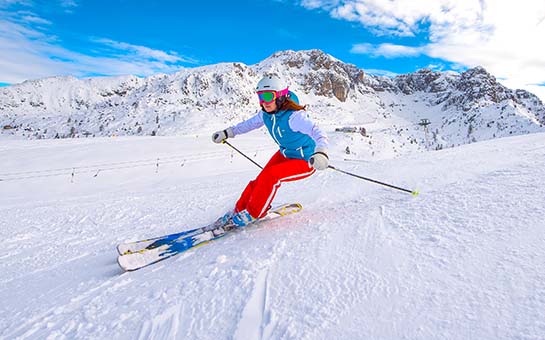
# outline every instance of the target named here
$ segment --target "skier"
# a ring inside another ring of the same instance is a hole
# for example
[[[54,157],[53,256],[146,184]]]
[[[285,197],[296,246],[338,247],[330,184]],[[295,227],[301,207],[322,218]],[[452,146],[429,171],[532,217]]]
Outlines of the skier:
[[[303,179],[309,177],[317,170],[323,170],[327,168],[329,162],[327,150],[328,146],[328,137],[310,118],[305,106],[299,105],[297,98],[280,78],[274,75],[266,75],[258,83],[256,89],[261,109],[256,115],[234,126],[213,133],[212,140],[216,143],[221,143],[227,139],[259,128],[265,125],[274,141],[279,145],[280,150],[275,153],[260,173],[254,180],[249,182],[236,203],[234,210],[225,216],[224,220],[231,218],[234,224],[240,227],[244,226],[266,215],[281,183]]]

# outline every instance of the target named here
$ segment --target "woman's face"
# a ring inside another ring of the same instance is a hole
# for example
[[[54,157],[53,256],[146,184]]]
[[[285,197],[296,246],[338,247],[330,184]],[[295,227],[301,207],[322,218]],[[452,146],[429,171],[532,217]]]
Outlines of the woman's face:
[[[266,112],[274,112],[277,108],[276,102],[274,99],[272,102],[266,103],[268,102],[263,102],[262,104]]]

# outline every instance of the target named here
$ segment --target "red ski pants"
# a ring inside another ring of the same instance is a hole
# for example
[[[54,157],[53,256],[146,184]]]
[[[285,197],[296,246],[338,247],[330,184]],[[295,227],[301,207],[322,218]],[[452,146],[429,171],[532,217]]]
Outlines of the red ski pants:
[[[307,161],[299,159],[292,159],[284,157],[278,150],[272,157],[257,177],[247,185],[236,204],[235,210],[238,212],[246,209],[252,217],[258,218],[265,215],[271,204],[281,183],[286,182],[294,181],[306,178],[313,174],[316,170],[309,166]]]

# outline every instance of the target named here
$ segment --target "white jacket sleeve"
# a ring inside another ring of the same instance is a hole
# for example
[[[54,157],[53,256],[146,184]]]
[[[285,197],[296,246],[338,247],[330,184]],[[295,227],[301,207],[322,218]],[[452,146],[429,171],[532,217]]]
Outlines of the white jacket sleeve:
[[[327,149],[329,145],[328,138],[324,131],[320,129],[318,125],[313,121],[311,119],[308,113],[304,110],[300,110],[293,113],[289,120],[289,124],[290,128],[294,131],[303,133],[308,135],[314,140],[316,144],[316,148],[323,148]]]
[[[263,112],[259,111],[256,115],[232,127],[232,129],[234,136],[246,133],[264,126],[263,116]]]

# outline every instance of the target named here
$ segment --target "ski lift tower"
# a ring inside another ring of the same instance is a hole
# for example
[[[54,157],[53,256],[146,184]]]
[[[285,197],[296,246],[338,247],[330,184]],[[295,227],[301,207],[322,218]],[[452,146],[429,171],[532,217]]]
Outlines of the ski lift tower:
[[[428,118],[424,118],[417,124],[424,127],[425,135],[426,147],[427,149],[429,145],[428,138],[428,125],[432,124],[431,123]]]

